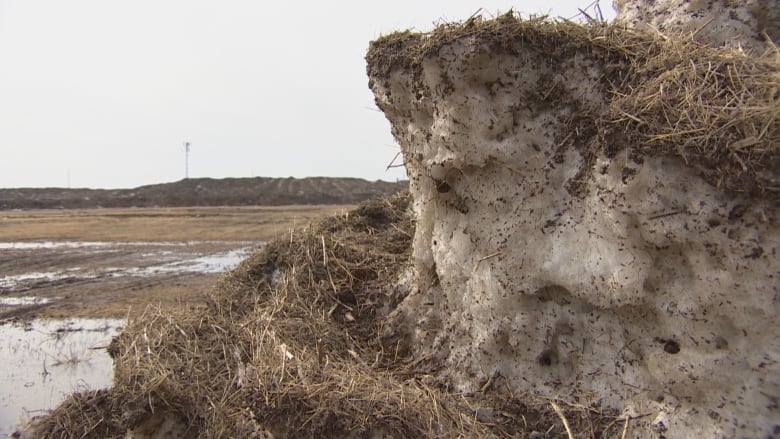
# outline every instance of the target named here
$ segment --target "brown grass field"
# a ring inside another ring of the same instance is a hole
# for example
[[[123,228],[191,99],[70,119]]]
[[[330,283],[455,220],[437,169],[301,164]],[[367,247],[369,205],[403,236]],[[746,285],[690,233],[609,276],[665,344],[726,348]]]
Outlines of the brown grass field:
[[[141,266],[141,254],[148,249],[135,246],[121,246],[122,242],[187,242],[187,248],[208,253],[225,251],[246,246],[248,242],[261,244],[296,227],[305,226],[314,220],[348,210],[350,206],[322,206],[247,207],[143,208],[60,210],[0,211],[0,242],[60,241],[109,242],[118,243],[117,250],[109,254],[97,253],[92,255],[57,249],[45,251],[0,250],[0,277],[31,272],[63,271],[75,266]],[[133,276],[99,276],[95,278],[40,282],[17,291],[0,289],[0,297],[35,297],[52,299],[51,303],[8,307],[0,306],[0,320],[40,317],[64,318],[71,317],[123,317],[143,312],[150,305],[164,308],[181,304],[202,302],[216,281],[223,274],[177,273],[145,277]]]
[[[353,206],[337,205],[317,206],[223,207],[151,208],[132,208],[65,210],[0,211],[0,241],[4,242],[37,240],[118,241],[265,241],[298,225],[304,225],[315,219],[349,209]]]

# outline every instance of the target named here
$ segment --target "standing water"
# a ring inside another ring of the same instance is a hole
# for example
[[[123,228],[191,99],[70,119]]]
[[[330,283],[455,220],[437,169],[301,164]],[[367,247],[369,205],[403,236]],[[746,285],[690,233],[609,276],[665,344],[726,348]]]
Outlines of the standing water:
[[[15,425],[22,419],[41,414],[57,405],[69,394],[75,391],[105,388],[110,386],[113,378],[112,361],[105,348],[121,328],[123,321],[118,319],[37,319],[23,324],[6,323],[0,326],[0,356],[3,366],[0,370],[0,437],[6,437],[15,431]]]

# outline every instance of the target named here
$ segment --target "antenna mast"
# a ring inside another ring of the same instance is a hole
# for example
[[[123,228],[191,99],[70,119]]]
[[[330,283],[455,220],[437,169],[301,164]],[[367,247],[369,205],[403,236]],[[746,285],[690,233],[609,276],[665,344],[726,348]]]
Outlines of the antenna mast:
[[[190,147],[191,143],[187,141],[184,142],[185,152],[185,179],[188,179],[189,171],[188,173],[189,167],[189,161]]]

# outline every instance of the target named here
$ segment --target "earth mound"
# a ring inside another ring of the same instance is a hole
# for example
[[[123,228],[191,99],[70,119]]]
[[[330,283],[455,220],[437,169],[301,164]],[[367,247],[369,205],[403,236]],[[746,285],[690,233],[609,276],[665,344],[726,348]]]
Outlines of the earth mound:
[[[298,179],[292,178],[257,178],[228,178],[222,179],[200,178],[187,179],[172,183],[144,186],[133,189],[82,189],[40,188],[0,189],[0,209],[56,209],[143,207],[243,206],[251,205],[351,204],[355,204],[377,196],[395,193],[407,187],[406,181],[393,183],[381,181],[370,182],[362,179],[350,178],[315,177]]]

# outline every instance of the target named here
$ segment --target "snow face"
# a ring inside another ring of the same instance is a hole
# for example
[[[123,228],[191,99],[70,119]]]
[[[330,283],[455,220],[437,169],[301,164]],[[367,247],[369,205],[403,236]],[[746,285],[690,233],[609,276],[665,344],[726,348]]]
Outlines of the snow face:
[[[608,97],[600,83],[601,67],[585,55],[553,61],[529,45],[517,48],[517,54],[492,53],[488,45],[462,37],[422,61],[420,72],[398,67],[382,78],[371,78],[372,89],[401,146],[410,178],[417,224],[413,253],[415,286],[386,329],[386,335],[405,337],[410,350],[434,354],[445,362],[450,380],[459,388],[474,392],[493,375],[505,376],[515,393],[529,392],[625,410],[650,435],[664,433],[672,437],[765,436],[780,420],[776,404],[780,395],[779,289],[780,243],[775,205],[726,193],[704,181],[693,169],[674,157],[631,158],[631,145],[612,145],[612,153],[586,163],[583,151],[588,145],[559,146],[568,129],[562,120],[577,107],[606,108]],[[540,98],[550,94],[553,83],[559,106]],[[571,191],[574,182],[585,190]]]
[[[767,37],[776,44],[780,41],[780,2],[772,0],[713,1],[706,0],[615,0],[614,5],[618,12],[617,20],[630,26],[646,29],[653,32],[694,34],[697,40],[715,46],[727,46],[737,49],[749,49],[761,53],[770,46],[766,43]]]

